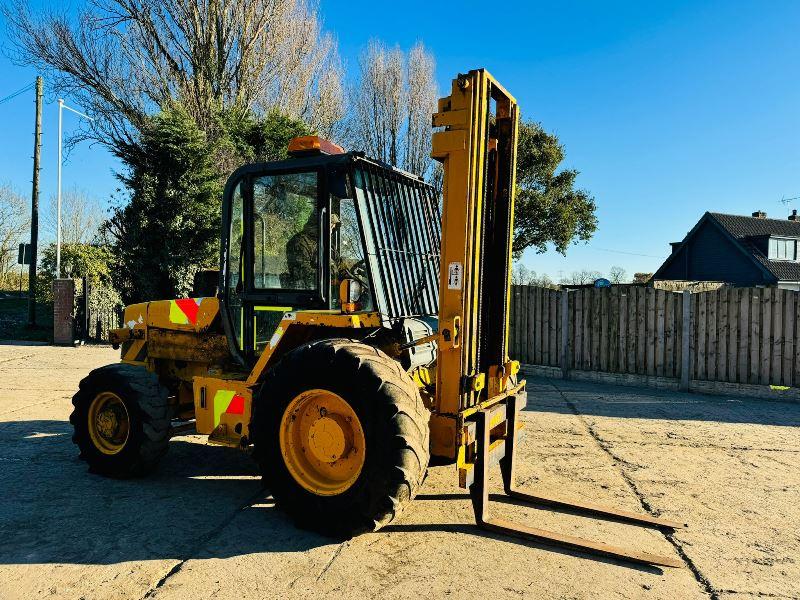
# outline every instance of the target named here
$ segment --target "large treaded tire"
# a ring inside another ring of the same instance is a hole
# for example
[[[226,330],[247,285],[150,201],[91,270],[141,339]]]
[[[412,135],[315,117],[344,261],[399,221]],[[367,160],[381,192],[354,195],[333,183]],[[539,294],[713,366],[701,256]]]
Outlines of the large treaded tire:
[[[121,363],[104,366],[94,370],[80,382],[79,390],[72,399],[74,409],[69,419],[74,428],[73,442],[80,448],[80,458],[88,463],[91,472],[115,478],[127,478],[145,475],[153,470],[168,448],[171,413],[168,390],[159,383],[157,376],[142,367]],[[106,391],[113,392],[122,400],[129,415],[130,425],[128,438],[123,447],[117,454],[109,455],[98,450],[91,438],[88,428],[88,414],[91,403],[98,394]]]
[[[259,464],[265,483],[279,507],[291,516],[298,526],[337,538],[347,538],[366,531],[375,531],[400,516],[404,507],[416,494],[425,476],[430,456],[429,443],[429,412],[424,405],[416,385],[399,364],[380,350],[354,340],[335,339],[319,341],[301,346],[286,355],[272,370],[261,389],[254,407],[252,432],[255,446],[254,456]],[[347,401],[359,417],[365,436],[365,461],[357,480],[340,495],[320,496],[308,491],[297,483],[286,467],[280,448],[279,433],[283,413],[297,395],[310,389],[324,389],[334,392]]]

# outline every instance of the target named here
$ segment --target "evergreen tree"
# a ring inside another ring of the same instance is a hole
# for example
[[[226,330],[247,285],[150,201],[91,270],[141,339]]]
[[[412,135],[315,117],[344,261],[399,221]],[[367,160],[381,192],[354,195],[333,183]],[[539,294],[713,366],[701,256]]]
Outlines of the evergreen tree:
[[[285,157],[288,141],[294,136],[308,134],[308,128],[301,122],[273,111],[260,119],[241,111],[218,115],[210,134],[203,131],[183,107],[173,104],[149,120],[135,143],[128,145],[118,154],[127,167],[119,177],[129,193],[127,200],[113,210],[111,218],[105,223],[105,230],[111,239],[114,256],[113,280],[126,303],[185,296],[190,293],[194,274],[201,269],[216,268],[218,264],[222,192],[227,178],[233,170],[242,164],[256,160],[273,160]]]

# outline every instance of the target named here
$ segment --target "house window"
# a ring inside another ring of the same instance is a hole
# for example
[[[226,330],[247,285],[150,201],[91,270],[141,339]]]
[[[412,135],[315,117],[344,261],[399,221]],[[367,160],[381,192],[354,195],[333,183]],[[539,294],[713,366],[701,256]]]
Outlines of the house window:
[[[789,260],[793,261],[797,260],[797,241],[793,239],[787,239],[771,238],[769,241],[769,259],[776,260]]]

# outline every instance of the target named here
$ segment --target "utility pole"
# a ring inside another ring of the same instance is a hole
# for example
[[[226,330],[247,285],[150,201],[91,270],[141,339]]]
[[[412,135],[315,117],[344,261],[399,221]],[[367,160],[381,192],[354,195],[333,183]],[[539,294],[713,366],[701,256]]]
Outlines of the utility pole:
[[[32,191],[31,236],[31,258],[29,268],[28,326],[36,325],[36,284],[37,262],[38,230],[39,192],[40,155],[41,147],[41,130],[43,95],[43,79],[40,75],[36,77],[36,102],[35,135]]]

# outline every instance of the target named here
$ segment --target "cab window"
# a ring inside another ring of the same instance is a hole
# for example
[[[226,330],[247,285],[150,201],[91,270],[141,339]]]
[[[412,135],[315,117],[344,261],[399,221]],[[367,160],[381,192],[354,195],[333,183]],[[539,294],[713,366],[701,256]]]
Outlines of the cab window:
[[[319,228],[320,222],[317,204],[318,172],[306,172],[269,175],[256,178],[253,182],[254,287],[261,289],[278,289],[312,291],[317,289],[319,284]]]
[[[229,237],[229,249],[227,271],[228,305],[233,323],[233,330],[237,340],[237,345],[242,349],[242,327],[243,323],[242,316],[242,304],[243,280],[242,265],[244,232],[243,209],[243,200],[240,183],[236,188],[233,194],[231,204],[231,213]]]
[[[350,198],[338,198],[332,195],[331,200],[331,280],[330,296],[332,308],[340,308],[339,293],[339,287],[342,280],[346,278],[357,280],[362,285],[362,295],[358,302],[360,310],[373,310],[374,306],[372,292],[369,286],[369,280],[357,212],[354,200]]]

